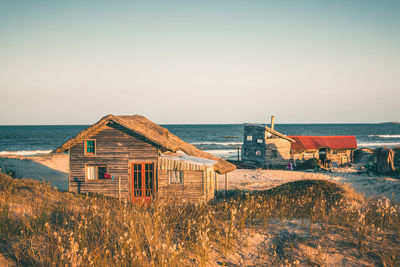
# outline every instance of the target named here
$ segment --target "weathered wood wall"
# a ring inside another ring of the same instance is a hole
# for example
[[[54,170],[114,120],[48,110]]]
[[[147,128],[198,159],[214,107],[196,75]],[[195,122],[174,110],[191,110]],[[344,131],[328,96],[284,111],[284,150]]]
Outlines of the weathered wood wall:
[[[348,150],[332,150],[327,153],[327,159],[332,161],[332,162],[336,161],[339,165],[343,165],[352,162],[352,150],[350,149],[346,149]]]
[[[244,137],[242,149],[241,153],[242,157],[242,161],[247,162],[252,162],[257,164],[261,166],[265,166],[265,128],[260,126],[254,125],[244,125]],[[248,135],[252,137],[251,141],[247,140]],[[257,142],[257,139],[262,140],[262,144]],[[257,151],[261,152],[258,156],[257,153],[256,155]]]
[[[319,151],[317,150],[308,150],[306,151],[298,152],[294,152],[292,153],[292,157],[294,161],[298,161],[307,160],[315,158],[315,159],[319,159]]]
[[[344,149],[342,150],[327,150],[326,155],[326,159],[331,161],[332,162],[338,162],[339,165],[342,165],[353,162],[353,154],[352,149]],[[293,160],[298,161],[308,160],[313,158],[318,159],[319,159],[319,150],[306,150],[308,151],[296,152],[292,154]]]
[[[279,138],[267,138],[265,142],[266,142],[265,147],[266,147],[265,152],[265,163],[266,167],[287,166],[291,159],[291,142],[285,139]]]
[[[287,140],[274,135],[275,134],[268,134],[264,127],[256,125],[245,125],[244,130],[244,139],[242,149],[242,160],[245,162],[253,162],[262,167],[268,167],[283,166],[287,165],[291,158],[290,150],[291,148],[291,143]],[[252,141],[247,140],[247,136],[252,136]],[[275,153],[272,151],[276,151]]]
[[[158,173],[159,182],[158,183],[158,194],[157,194],[160,199],[177,200],[186,200],[192,202],[198,202],[204,200],[203,193],[203,171],[200,170],[194,171],[187,170],[183,171],[183,184],[170,184],[168,181],[168,170],[159,170]]]
[[[84,140],[70,148],[70,162],[69,191],[74,192],[83,193],[92,192],[115,197],[119,197],[118,182],[118,176],[121,180],[121,198],[132,200],[132,179],[130,167],[132,162],[154,162],[154,183],[153,187],[155,194],[161,197],[185,199],[192,202],[205,201],[214,198],[215,186],[215,172],[213,167],[179,160],[171,160],[159,156],[159,149],[154,144],[133,132],[117,124],[108,124],[89,139],[96,140],[96,155],[84,155]],[[115,180],[105,179],[91,180],[87,180],[85,176],[85,166],[94,166],[96,165],[107,166],[107,173],[114,175]],[[183,171],[183,184],[170,184],[168,180],[168,170],[178,170]]]
[[[158,164],[158,197],[162,199],[165,198],[169,198],[186,200],[192,202],[197,202],[210,200],[214,197],[215,189],[215,172],[212,166],[207,166],[203,164],[199,164],[178,160],[174,160],[166,158],[160,157]],[[172,170],[182,171],[182,184],[173,184],[168,181],[168,171]]]
[[[129,171],[129,160],[142,160],[148,162],[150,161],[157,162],[158,155],[158,151],[157,147],[151,144],[137,135],[116,124],[109,124],[90,138],[96,140],[96,155],[84,155],[84,145],[83,141],[70,148],[70,164],[69,191],[82,193],[89,192],[99,193],[110,196],[118,197],[118,179],[113,180],[103,179],[87,181],[85,178],[85,165],[102,165],[107,166],[107,172],[115,176],[121,178],[121,188],[122,198],[131,199],[131,177]]]

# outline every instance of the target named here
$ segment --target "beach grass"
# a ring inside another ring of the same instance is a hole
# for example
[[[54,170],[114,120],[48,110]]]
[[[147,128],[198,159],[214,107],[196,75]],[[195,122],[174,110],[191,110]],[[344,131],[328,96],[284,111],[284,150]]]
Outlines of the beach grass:
[[[359,258],[382,266],[395,266],[400,260],[400,214],[399,205],[385,198],[366,199],[348,189],[331,182],[319,180],[298,181],[285,184],[270,190],[255,192],[229,191],[227,198],[224,193],[218,194],[215,200],[209,203],[192,204],[184,202],[154,200],[150,206],[143,206],[120,202],[116,199],[97,195],[83,195],[57,191],[45,183],[30,180],[16,179],[4,174],[0,174],[0,242],[3,248],[0,252],[19,265],[46,266],[158,266],[207,265],[211,262],[218,262],[222,265],[229,264],[232,252],[245,248],[239,241],[248,228],[268,230],[277,224],[285,225],[290,220],[300,221],[311,232],[319,231],[322,237],[330,235],[330,229],[340,229],[341,236],[351,247],[356,249]],[[271,247],[270,256],[264,263],[271,265],[324,265],[324,257],[318,255],[313,258],[290,257],[285,249],[276,245]],[[294,240],[289,246],[294,249],[297,245]],[[323,247],[329,247],[329,242],[324,240]]]

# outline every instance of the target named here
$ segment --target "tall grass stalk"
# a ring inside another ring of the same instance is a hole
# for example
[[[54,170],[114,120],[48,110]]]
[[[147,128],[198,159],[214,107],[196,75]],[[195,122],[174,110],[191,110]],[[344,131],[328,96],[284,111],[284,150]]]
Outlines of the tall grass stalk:
[[[181,201],[154,200],[150,206],[140,206],[122,202],[115,199],[97,195],[82,195],[58,192],[46,184],[27,180],[16,180],[6,175],[0,174],[0,241],[6,245],[9,254],[19,265],[78,266],[159,266],[207,265],[211,250],[221,254],[221,258],[227,258],[234,247],[240,232],[245,228],[253,226],[267,227],[271,219],[300,219],[304,221],[308,219],[313,223],[334,224],[346,229],[349,234],[358,240],[360,253],[366,250],[365,238],[372,235],[384,239],[388,232],[395,233],[398,239],[400,231],[400,215],[399,206],[386,199],[359,200],[348,195],[343,188],[336,184],[324,181],[306,181],[290,183],[271,190],[251,194],[237,191],[230,192],[228,198],[218,197],[214,202],[194,204]],[[374,251],[382,264],[389,264],[398,260],[399,249]]]

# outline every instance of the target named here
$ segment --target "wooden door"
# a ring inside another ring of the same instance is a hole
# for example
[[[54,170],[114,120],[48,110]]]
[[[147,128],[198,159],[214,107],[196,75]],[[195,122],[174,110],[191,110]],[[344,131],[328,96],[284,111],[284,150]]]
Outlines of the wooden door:
[[[151,199],[153,195],[154,181],[154,163],[131,163],[132,181],[132,192],[133,202],[150,203]]]

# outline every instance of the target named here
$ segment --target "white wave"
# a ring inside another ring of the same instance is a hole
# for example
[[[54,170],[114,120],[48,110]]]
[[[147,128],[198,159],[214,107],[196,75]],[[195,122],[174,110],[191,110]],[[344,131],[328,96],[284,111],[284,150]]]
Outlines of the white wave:
[[[226,155],[237,155],[237,150],[202,150],[204,151],[211,154],[219,156]]]
[[[368,135],[368,137],[372,137],[387,138],[400,138],[400,135]]]
[[[370,142],[372,143],[360,143],[359,142],[358,147],[372,147],[389,146],[400,146],[400,142],[390,142],[392,143],[388,142],[384,143]]]
[[[44,154],[48,154],[53,150],[35,150],[33,151],[0,151],[0,155],[11,155],[26,156],[31,155]]]
[[[196,143],[191,143],[194,145],[216,145],[227,146],[240,145],[244,144],[241,142],[200,142]]]

